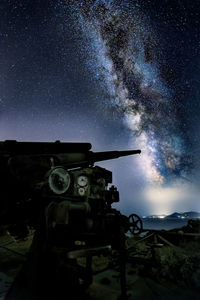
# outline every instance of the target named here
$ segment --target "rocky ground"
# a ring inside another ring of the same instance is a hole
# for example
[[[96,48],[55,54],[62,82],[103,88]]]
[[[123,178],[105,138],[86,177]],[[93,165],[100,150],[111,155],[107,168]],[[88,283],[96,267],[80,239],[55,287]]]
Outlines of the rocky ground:
[[[187,227],[177,230],[173,230],[169,232],[148,232],[140,236],[132,238],[127,238],[127,245],[128,252],[126,269],[127,279],[127,291],[128,299],[142,300],[159,299],[163,300],[172,299],[200,299],[200,237],[198,236],[200,223],[196,222],[192,227]],[[26,258],[32,239],[31,231],[29,235],[26,239],[15,240],[12,236],[5,234],[0,236],[0,300],[3,300],[14,279],[20,270]],[[92,285],[87,289],[87,299],[96,300],[104,299],[105,300],[115,300],[120,298],[120,284],[119,271],[118,267],[111,258],[101,256],[93,258],[93,267],[94,273]]]

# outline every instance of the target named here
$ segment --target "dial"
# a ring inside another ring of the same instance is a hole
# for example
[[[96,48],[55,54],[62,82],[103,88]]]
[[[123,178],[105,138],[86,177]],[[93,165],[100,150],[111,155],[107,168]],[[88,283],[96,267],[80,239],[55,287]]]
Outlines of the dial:
[[[88,177],[83,175],[82,175],[78,177],[78,185],[82,187],[85,187],[88,183]]]
[[[56,194],[61,194],[65,193],[68,189],[71,181],[69,173],[63,168],[61,167],[57,167],[53,169],[52,169],[49,175],[49,176],[48,180],[50,189]]]
[[[84,196],[85,194],[85,189],[82,187],[78,189],[78,192],[80,196]]]

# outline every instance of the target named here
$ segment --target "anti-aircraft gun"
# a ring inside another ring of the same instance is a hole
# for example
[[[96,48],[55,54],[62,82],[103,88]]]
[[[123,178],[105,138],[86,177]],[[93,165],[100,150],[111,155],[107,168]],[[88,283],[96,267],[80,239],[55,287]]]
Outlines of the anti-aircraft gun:
[[[125,270],[123,257],[124,245],[124,235],[128,230],[138,233],[143,228],[140,218],[133,214],[129,217],[124,216],[117,210],[112,207],[112,203],[119,201],[119,193],[114,185],[108,187],[112,182],[112,172],[98,166],[94,166],[94,163],[129,155],[140,154],[140,150],[98,152],[91,152],[91,143],[62,143],[58,140],[54,143],[46,142],[20,142],[8,140],[10,141],[0,142],[0,157],[1,171],[0,176],[1,188],[0,219],[1,224],[14,224],[19,231],[26,226],[33,226],[36,230],[29,256],[32,257],[22,270],[20,276],[24,277],[26,282],[32,282],[30,290],[35,293],[37,284],[33,281],[33,275],[29,279],[30,270],[34,269],[35,277],[42,276],[42,284],[44,292],[43,299],[50,299],[62,294],[66,283],[66,278],[72,278],[68,288],[78,290],[81,282],[91,283],[92,279],[91,264],[93,255],[108,254],[114,249],[118,250],[121,255],[121,281],[122,293],[125,297]],[[86,257],[86,266],[84,270],[76,265],[79,257]],[[18,284],[16,280],[6,299],[10,300]],[[26,296],[18,299],[30,299],[30,291],[25,291]],[[51,284],[56,287],[55,295],[52,289],[47,293]],[[37,294],[33,299],[39,299]],[[39,285],[41,290],[41,282]]]

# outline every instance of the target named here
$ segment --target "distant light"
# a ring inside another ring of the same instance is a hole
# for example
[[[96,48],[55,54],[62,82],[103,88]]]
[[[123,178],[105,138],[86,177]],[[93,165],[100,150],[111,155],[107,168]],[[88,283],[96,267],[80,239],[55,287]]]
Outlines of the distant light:
[[[151,203],[154,208],[155,213],[160,216],[164,216],[165,215],[173,212],[174,208],[174,204],[182,200],[182,191],[176,187],[170,187],[154,186],[146,189],[145,193],[145,197],[147,201]]]
[[[163,215],[167,215],[171,214],[175,212],[180,212],[193,210],[200,211],[199,196],[199,188],[196,188],[190,184],[180,182],[176,181],[170,186],[155,185],[147,187],[144,191],[144,197],[146,201],[151,207],[152,214]],[[184,218],[190,217],[185,213]],[[180,218],[179,216],[176,217]]]

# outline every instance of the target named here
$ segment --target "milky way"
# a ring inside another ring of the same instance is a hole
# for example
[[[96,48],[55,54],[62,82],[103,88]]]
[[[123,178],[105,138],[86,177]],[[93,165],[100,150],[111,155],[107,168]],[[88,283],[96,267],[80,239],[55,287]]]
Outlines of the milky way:
[[[160,69],[161,58],[165,56],[161,51],[159,45],[159,39],[154,32],[145,16],[137,6],[124,1],[82,1],[73,5],[73,9],[78,17],[78,25],[82,31],[83,38],[85,41],[85,50],[87,54],[87,66],[96,80],[97,83],[102,85],[105,91],[105,105],[116,108],[123,113],[123,121],[131,133],[133,139],[136,143],[143,151],[143,156],[141,164],[145,171],[147,177],[150,181],[160,183],[166,183],[176,178],[185,178],[190,165],[190,158],[186,155],[185,142],[181,135],[173,99],[173,90],[168,86]]]
[[[111,1],[77,0],[49,0],[45,1],[5,0],[0,5],[2,10],[0,34],[1,38],[0,57],[0,130],[1,140],[14,139],[24,141],[56,141],[92,142],[93,151],[142,149],[141,155],[105,162],[100,165],[113,172],[113,182],[120,190],[121,208],[127,215],[134,211],[139,214],[160,213],[171,213],[177,210],[200,210],[199,202],[200,146],[200,124],[199,120],[200,108],[200,55],[200,12],[199,1],[149,0],[115,0]]]

